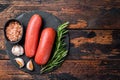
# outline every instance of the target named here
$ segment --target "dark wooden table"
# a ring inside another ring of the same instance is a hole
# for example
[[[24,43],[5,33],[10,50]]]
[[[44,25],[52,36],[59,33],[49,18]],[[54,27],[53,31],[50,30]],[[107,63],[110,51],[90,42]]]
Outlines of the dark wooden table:
[[[0,0],[0,80],[120,80],[120,0]],[[70,39],[70,46],[69,55],[61,67],[54,71],[47,74],[39,75],[31,75],[22,71],[21,71],[14,66],[10,61],[8,56],[5,51],[5,43],[3,31],[3,27],[5,22],[11,18],[13,18],[21,13],[33,11],[34,10],[40,10],[48,12],[53,14],[62,20],[63,22],[68,21],[70,22],[70,25],[68,26]]]

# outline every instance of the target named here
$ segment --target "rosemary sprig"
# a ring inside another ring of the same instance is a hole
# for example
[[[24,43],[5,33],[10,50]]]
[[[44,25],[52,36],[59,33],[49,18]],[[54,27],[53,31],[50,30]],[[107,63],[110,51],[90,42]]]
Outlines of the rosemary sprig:
[[[67,25],[68,27],[69,22],[66,22],[64,23],[59,26],[58,27],[57,32],[57,36],[55,44],[55,49],[54,49],[52,58],[50,59],[46,65],[42,66],[41,71],[39,72],[43,73],[48,72],[59,66],[64,60],[64,59],[66,56],[68,52],[69,51],[65,49],[66,44],[63,39],[65,36],[65,34],[69,31],[67,30],[66,29]]]

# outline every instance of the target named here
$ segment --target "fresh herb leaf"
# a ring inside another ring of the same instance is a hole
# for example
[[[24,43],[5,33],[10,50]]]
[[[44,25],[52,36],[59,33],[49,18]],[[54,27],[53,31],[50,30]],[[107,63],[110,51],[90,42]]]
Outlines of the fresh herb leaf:
[[[55,44],[55,50],[53,51],[53,55],[51,59],[50,59],[46,65],[42,66],[41,71],[39,72],[43,73],[48,72],[59,66],[64,60],[65,57],[67,56],[68,50],[65,49],[66,44],[63,39],[64,39],[65,35],[68,31],[69,30],[66,30],[67,25],[68,27],[69,22],[65,22],[67,23],[64,23],[59,26],[58,27],[57,32],[57,36]]]

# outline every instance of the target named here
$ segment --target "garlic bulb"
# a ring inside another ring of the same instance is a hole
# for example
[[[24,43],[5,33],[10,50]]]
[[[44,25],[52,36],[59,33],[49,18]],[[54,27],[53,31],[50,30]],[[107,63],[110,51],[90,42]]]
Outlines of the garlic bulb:
[[[14,59],[19,66],[19,68],[21,68],[25,65],[23,59],[21,58],[16,58]]]
[[[33,65],[32,60],[29,60],[26,66],[28,70],[32,71],[33,69]]]
[[[13,49],[11,50],[13,55],[18,56],[23,55],[24,51],[23,47],[19,45],[15,45],[11,48]]]

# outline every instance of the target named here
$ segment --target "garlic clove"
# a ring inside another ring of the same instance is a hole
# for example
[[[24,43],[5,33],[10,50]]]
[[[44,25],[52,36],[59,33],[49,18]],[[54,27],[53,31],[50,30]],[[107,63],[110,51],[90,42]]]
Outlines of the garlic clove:
[[[33,65],[32,60],[29,60],[26,66],[28,70],[33,71],[34,66]]]
[[[15,45],[11,48],[13,49],[11,50],[13,55],[18,56],[23,55],[24,54],[24,50],[22,46],[20,45]]]
[[[14,59],[19,66],[19,68],[21,68],[25,65],[23,59],[21,58],[16,58]]]

